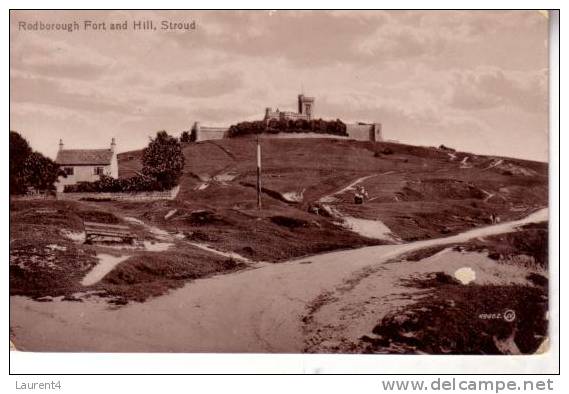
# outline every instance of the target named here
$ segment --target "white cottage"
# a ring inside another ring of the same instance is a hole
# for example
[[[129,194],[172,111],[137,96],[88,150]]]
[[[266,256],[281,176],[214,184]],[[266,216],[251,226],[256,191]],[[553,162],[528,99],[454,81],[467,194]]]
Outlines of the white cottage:
[[[56,161],[67,175],[66,178],[60,177],[56,185],[57,191],[62,192],[65,186],[82,182],[91,182],[99,180],[101,175],[105,175],[118,178],[118,164],[117,160],[115,139],[113,138],[109,149],[64,149],[63,141],[60,140],[58,153]]]

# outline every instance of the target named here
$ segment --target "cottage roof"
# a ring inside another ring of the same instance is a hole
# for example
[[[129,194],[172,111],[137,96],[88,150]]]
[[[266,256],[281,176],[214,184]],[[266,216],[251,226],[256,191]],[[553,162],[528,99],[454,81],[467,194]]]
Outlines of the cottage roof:
[[[110,165],[114,152],[110,149],[64,149],[59,151],[55,162],[62,165]]]

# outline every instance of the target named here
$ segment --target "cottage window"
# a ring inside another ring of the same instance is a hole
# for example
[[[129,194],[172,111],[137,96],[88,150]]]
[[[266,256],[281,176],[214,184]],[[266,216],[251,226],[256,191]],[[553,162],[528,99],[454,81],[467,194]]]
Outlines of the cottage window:
[[[72,167],[64,167],[64,169],[63,169],[66,175],[74,175],[74,168]]]
[[[95,167],[94,170],[94,174],[97,175],[103,175],[104,171],[104,168],[102,167]]]

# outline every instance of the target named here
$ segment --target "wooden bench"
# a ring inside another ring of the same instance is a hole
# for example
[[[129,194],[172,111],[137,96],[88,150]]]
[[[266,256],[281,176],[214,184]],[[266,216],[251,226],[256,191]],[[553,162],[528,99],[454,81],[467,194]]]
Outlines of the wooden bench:
[[[85,241],[86,243],[90,243],[94,241],[107,241],[111,240],[117,242],[121,242],[133,244],[136,238],[128,226],[91,222],[84,222],[85,234],[86,234]]]

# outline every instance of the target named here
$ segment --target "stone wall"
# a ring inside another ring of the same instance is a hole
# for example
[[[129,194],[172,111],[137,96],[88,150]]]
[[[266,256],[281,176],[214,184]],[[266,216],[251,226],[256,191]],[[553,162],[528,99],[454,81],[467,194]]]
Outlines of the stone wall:
[[[227,129],[216,129],[210,130],[207,128],[202,128],[199,133],[197,137],[196,142],[202,141],[223,139],[225,136],[226,131],[227,133]]]
[[[362,141],[383,141],[382,127],[381,123],[361,123],[346,124],[346,130],[348,134],[347,138]],[[202,126],[199,122],[195,122],[192,128],[191,140],[195,142],[211,140],[216,140],[225,138],[228,128],[218,127],[212,127]],[[277,133],[278,138],[302,138],[314,133],[298,133],[296,136],[295,133]],[[316,138],[337,138],[334,135],[322,134],[317,134]],[[263,137],[268,138],[269,134],[264,134]]]
[[[192,126],[190,138],[192,142],[196,142],[210,140],[216,140],[224,138],[229,128],[227,127],[220,127],[202,126],[199,122],[195,122],[193,126]]]
[[[16,195],[10,196],[10,201],[25,201],[44,200],[53,200],[57,197],[53,194],[46,194],[40,193],[42,194],[19,195]]]
[[[353,139],[361,141],[382,141],[383,139],[382,131],[380,123],[357,123],[355,124],[346,124],[346,130],[348,134],[350,139]]]
[[[77,193],[57,193],[57,200],[71,200],[75,201],[82,200],[98,200],[129,201],[147,201],[168,200],[172,200],[177,196],[180,187],[176,185],[173,189],[165,191],[139,192],[121,192],[113,193],[109,192]]]

